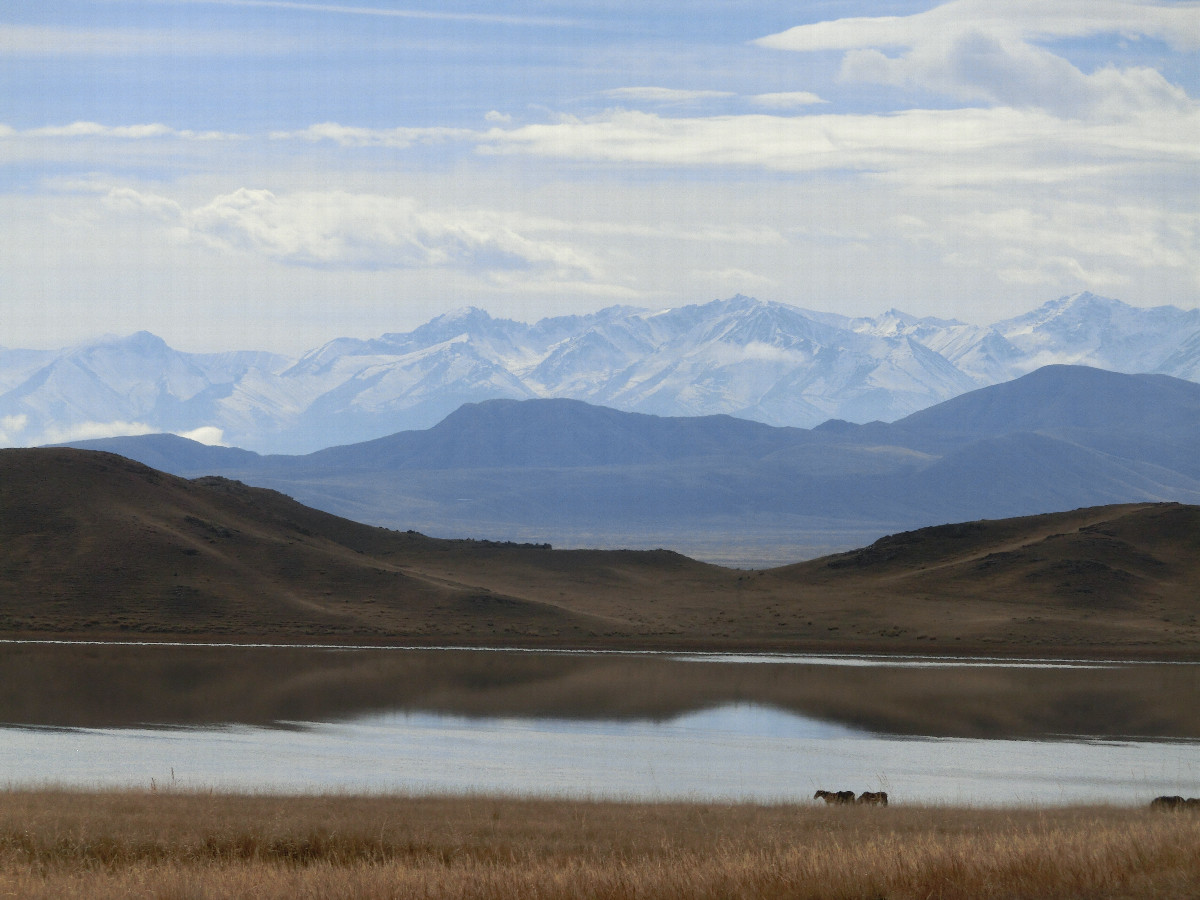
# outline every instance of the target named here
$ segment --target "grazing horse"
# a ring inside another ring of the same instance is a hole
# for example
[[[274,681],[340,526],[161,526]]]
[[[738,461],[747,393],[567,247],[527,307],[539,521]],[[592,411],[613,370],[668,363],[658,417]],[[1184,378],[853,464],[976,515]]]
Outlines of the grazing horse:
[[[883,791],[877,792],[864,792],[857,798],[856,803],[860,804],[877,805],[886,807],[888,804],[888,797],[887,793]]]
[[[1189,803],[1181,796],[1173,795],[1171,796],[1160,796],[1151,801],[1150,806],[1152,809],[1173,810],[1182,808]]]
[[[813,799],[822,799],[827,805],[846,804],[850,804],[855,802],[855,796],[853,791],[843,791],[833,792],[821,789],[818,789],[814,795]]]

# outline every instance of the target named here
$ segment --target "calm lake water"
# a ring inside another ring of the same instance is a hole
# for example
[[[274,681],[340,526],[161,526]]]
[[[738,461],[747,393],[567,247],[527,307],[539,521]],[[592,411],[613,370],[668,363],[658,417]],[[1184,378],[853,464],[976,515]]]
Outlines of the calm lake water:
[[[501,651],[2,643],[0,656],[0,778],[13,785],[146,786],[302,792],[325,791],[477,792],[579,797],[810,800],[815,789],[887,790],[893,802],[1054,805],[1081,802],[1143,803],[1161,793],[1200,795],[1200,666],[1188,664],[1058,663],[794,656],[608,654]]]

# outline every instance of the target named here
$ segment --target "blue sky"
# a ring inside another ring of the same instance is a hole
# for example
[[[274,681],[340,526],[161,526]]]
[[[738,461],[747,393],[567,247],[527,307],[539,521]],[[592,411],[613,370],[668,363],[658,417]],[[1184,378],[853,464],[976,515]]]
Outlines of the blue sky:
[[[0,3],[0,204],[3,346],[58,347],[104,333],[150,329],[184,350],[258,347],[296,353],[333,337],[403,330],[467,303],[523,320],[615,305],[669,307],[743,293],[817,309],[868,315],[892,308],[983,323],[1021,312],[1047,299],[1087,288],[1138,305],[1200,306],[1200,3],[1128,0],[952,0],[948,2],[527,2],[357,3],[260,0],[44,0]]]

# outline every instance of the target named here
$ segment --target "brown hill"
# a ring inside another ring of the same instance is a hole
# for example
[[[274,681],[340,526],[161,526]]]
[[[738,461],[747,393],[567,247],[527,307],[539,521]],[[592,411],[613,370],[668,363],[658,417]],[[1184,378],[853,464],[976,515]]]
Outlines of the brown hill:
[[[217,478],[181,480],[111,454],[62,449],[0,450],[0,635],[141,636],[376,643],[458,643],[565,646],[640,646],[999,654],[1193,656],[1200,648],[1197,601],[1200,589],[1200,509],[1173,504],[1140,504],[925,529],[889,537],[861,550],[774,570],[747,572],[706,565],[666,551],[553,551],[543,546],[443,540],[366,526],[304,507],[280,494]]]

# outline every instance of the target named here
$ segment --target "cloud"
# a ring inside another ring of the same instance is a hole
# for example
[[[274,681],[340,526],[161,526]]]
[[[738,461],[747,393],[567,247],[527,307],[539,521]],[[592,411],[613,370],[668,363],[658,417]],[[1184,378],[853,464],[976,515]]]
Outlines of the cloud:
[[[512,119],[511,115],[500,112],[496,110],[489,110],[484,117],[486,122],[498,124],[506,124],[511,123]]]
[[[352,6],[322,3],[306,3],[293,0],[182,0],[182,2],[238,7],[261,8],[341,15],[445,21],[468,23],[481,23],[541,27],[553,26],[563,27],[575,24],[572,20],[562,18],[481,13],[451,12],[371,6]]]
[[[337,123],[327,122],[313,125],[299,131],[275,131],[270,134],[271,140],[301,140],[311,142],[330,141],[344,147],[379,147],[395,149],[404,149],[414,145],[432,143],[475,136],[476,132],[466,129],[443,127],[400,127],[389,129],[376,129],[342,125]]]
[[[778,92],[753,95],[749,99],[752,104],[766,108],[783,109],[828,103],[823,99],[814,93],[802,91],[794,92]]]
[[[28,416],[23,414],[0,416],[0,446],[18,446],[20,439],[18,435],[25,430],[28,423]]]
[[[202,426],[192,430],[180,432],[175,432],[176,435],[210,446],[228,446],[224,441],[223,429],[215,426]]]
[[[95,122],[80,121],[62,126],[46,126],[20,131],[8,128],[0,132],[0,138],[18,138],[47,139],[100,138],[130,140],[142,140],[160,138],[174,138],[188,140],[210,141],[242,139],[240,135],[225,132],[211,131],[200,132],[175,128],[159,123],[138,124],[123,126],[106,126]]]
[[[1178,51],[1200,49],[1200,7],[1193,3],[1184,4],[1144,0],[1008,0],[1002,4],[991,0],[953,0],[921,13],[907,16],[845,18],[798,26],[754,41],[761,47],[801,51],[846,50],[865,47],[912,47],[965,31],[1010,35],[1023,40],[1041,41],[1115,34],[1125,36],[1139,35],[1162,40]]]
[[[721,99],[736,96],[733,92],[713,90],[689,90],[650,86],[616,88],[601,92],[602,95],[613,99],[662,104],[686,104],[709,99]]]
[[[1161,39],[1179,51],[1200,49],[1200,6],[1131,0],[1012,0],[1001,5],[990,0],[955,0],[907,17],[848,18],[799,26],[758,40],[758,46],[798,51],[845,50],[840,76],[845,80],[933,90],[964,100],[1042,109],[1064,117],[1132,114],[1153,107],[1178,111],[1193,105],[1185,93],[1153,69],[1104,67],[1087,75],[1039,42],[1110,35]]]
[[[1200,275],[1193,250],[1200,242],[1200,215],[1168,212],[1144,206],[1122,205],[1107,209],[1102,220],[1098,221],[1095,206],[1076,202],[1026,206],[1009,206],[986,211],[961,212],[950,216],[951,229],[965,243],[987,248],[996,259],[1000,277],[1015,284],[1059,284],[1065,275],[1093,289],[1111,289],[1129,284],[1132,272],[1142,269],[1190,269]]]
[[[266,190],[239,189],[183,214],[182,225],[185,234],[218,249],[251,252],[293,265],[332,267],[424,268],[453,267],[487,271],[538,268],[591,276],[598,271],[594,261],[565,243],[530,236],[547,224],[517,216],[482,209],[425,209],[409,198],[341,192],[300,192],[278,195]],[[148,207],[163,208],[155,200]]]
[[[107,191],[103,201],[109,209],[123,213],[147,214],[163,221],[176,221],[181,217],[183,210],[177,202],[162,196],[140,192],[129,188],[114,188]]]
[[[1109,66],[1087,76],[1061,56],[1030,44],[976,31],[964,31],[951,39],[918,46],[908,55],[892,58],[874,49],[854,50],[846,54],[841,71],[843,79],[904,87],[929,88],[961,99],[1009,106],[1040,108],[1065,118],[1089,115],[1117,116],[1152,108],[1186,111],[1192,104],[1186,93],[1154,70],[1142,67],[1121,70]]]
[[[740,268],[726,268],[718,270],[698,270],[693,274],[699,279],[712,282],[718,286],[717,293],[722,294],[740,292],[739,288],[750,289],[772,289],[778,287],[777,279],[769,277]],[[732,291],[728,286],[732,286]]]
[[[1152,165],[1166,177],[1191,178],[1200,159],[1200,109],[1184,113],[1155,110],[1127,122],[1092,122],[1064,128],[1061,120],[1042,111],[999,107],[952,110],[910,110],[887,115],[838,115],[776,116],[765,114],[705,117],[665,117],[642,111],[612,110],[601,115],[489,132],[479,149],[484,153],[521,154],[620,164],[632,163],[676,167],[740,168],[795,173],[858,171],[874,177],[933,185],[994,184],[1005,182],[1078,182],[1080,175],[1133,174],[1138,165]]]

